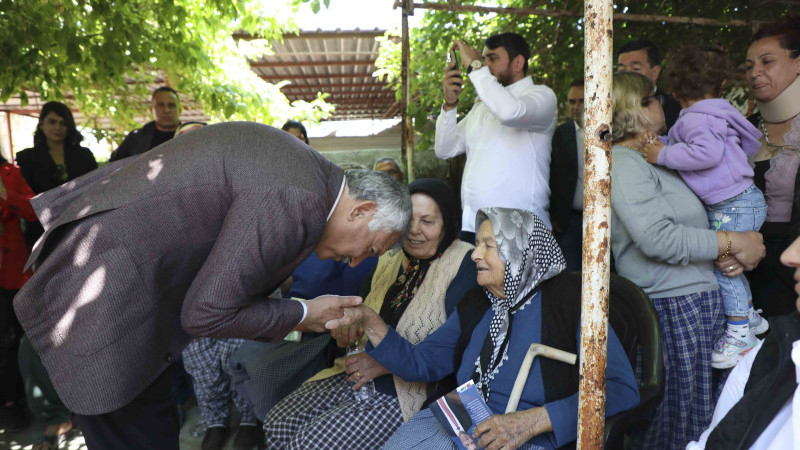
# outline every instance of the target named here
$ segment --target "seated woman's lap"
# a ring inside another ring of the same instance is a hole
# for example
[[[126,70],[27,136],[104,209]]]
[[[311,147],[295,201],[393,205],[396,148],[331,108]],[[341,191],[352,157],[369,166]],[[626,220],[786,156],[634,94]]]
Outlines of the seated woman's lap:
[[[313,448],[379,448],[383,443],[402,423],[402,415],[398,401],[395,397],[377,392],[370,399],[363,402],[356,402],[350,388],[345,381],[346,375],[340,374],[326,379],[306,383],[276,405],[265,418],[264,429],[268,448],[304,449]]]

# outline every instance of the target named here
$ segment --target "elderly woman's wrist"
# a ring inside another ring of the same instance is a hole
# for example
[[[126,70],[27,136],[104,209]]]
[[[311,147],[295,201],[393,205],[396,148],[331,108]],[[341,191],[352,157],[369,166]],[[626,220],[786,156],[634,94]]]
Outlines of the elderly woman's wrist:
[[[734,253],[734,243],[732,235],[726,230],[722,230],[716,233],[718,243],[718,259],[726,258],[727,257]]]

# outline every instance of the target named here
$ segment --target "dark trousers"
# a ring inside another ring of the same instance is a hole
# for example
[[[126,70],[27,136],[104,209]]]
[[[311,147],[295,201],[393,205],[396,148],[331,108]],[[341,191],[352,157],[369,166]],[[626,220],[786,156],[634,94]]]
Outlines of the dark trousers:
[[[27,338],[23,336],[19,348],[19,367],[24,383],[28,407],[34,417],[44,420],[46,424],[53,425],[65,423],[71,420],[71,413],[61,401],[43,364]]]
[[[23,332],[14,312],[12,302],[17,290],[0,289],[0,407],[9,402],[23,403],[24,395],[23,384],[17,361],[17,352]]]
[[[117,410],[105,414],[88,416],[75,414],[82,431],[89,450],[121,449],[179,450],[179,432],[173,369],[171,365],[161,374],[141,393],[128,404]]]

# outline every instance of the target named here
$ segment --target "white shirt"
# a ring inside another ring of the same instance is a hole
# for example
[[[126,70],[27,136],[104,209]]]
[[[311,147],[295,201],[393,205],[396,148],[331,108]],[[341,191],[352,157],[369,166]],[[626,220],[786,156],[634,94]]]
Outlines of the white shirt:
[[[752,450],[800,450],[800,387],[798,387],[793,396],[780,410],[763,432],[750,448]],[[687,450],[700,450],[704,449],[709,436],[717,425],[737,402],[741,399],[755,358],[762,345],[763,340],[737,364],[728,377],[714,412],[711,425],[705,430],[697,441],[690,442],[687,446]],[[796,368],[797,380],[800,384],[800,340],[794,342],[791,356]],[[792,430],[797,430],[797,434]]]
[[[467,158],[461,186],[462,218],[462,230],[474,232],[476,213],[480,208],[494,206],[531,210],[549,225],[548,205],[549,199],[549,172],[552,135],[556,127],[557,101],[554,92],[546,86],[534,85],[530,77],[526,77],[506,87],[502,86],[490,72],[489,68],[485,66],[470,73],[469,77],[479,97],[468,114],[457,124],[457,112],[455,108],[449,111],[442,110],[436,122],[435,154],[444,160],[466,152]]]

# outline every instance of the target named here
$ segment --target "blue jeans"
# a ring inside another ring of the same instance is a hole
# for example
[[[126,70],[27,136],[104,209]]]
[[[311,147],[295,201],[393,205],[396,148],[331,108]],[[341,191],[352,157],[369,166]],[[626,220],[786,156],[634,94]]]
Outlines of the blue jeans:
[[[754,184],[740,194],[730,199],[711,205],[705,205],[711,229],[715,231],[723,230],[740,232],[749,231],[758,231],[766,219],[767,207],[763,194]],[[723,309],[726,316],[747,316],[752,298],[749,284],[744,274],[734,277],[727,277],[716,267],[715,272],[723,298]]]

